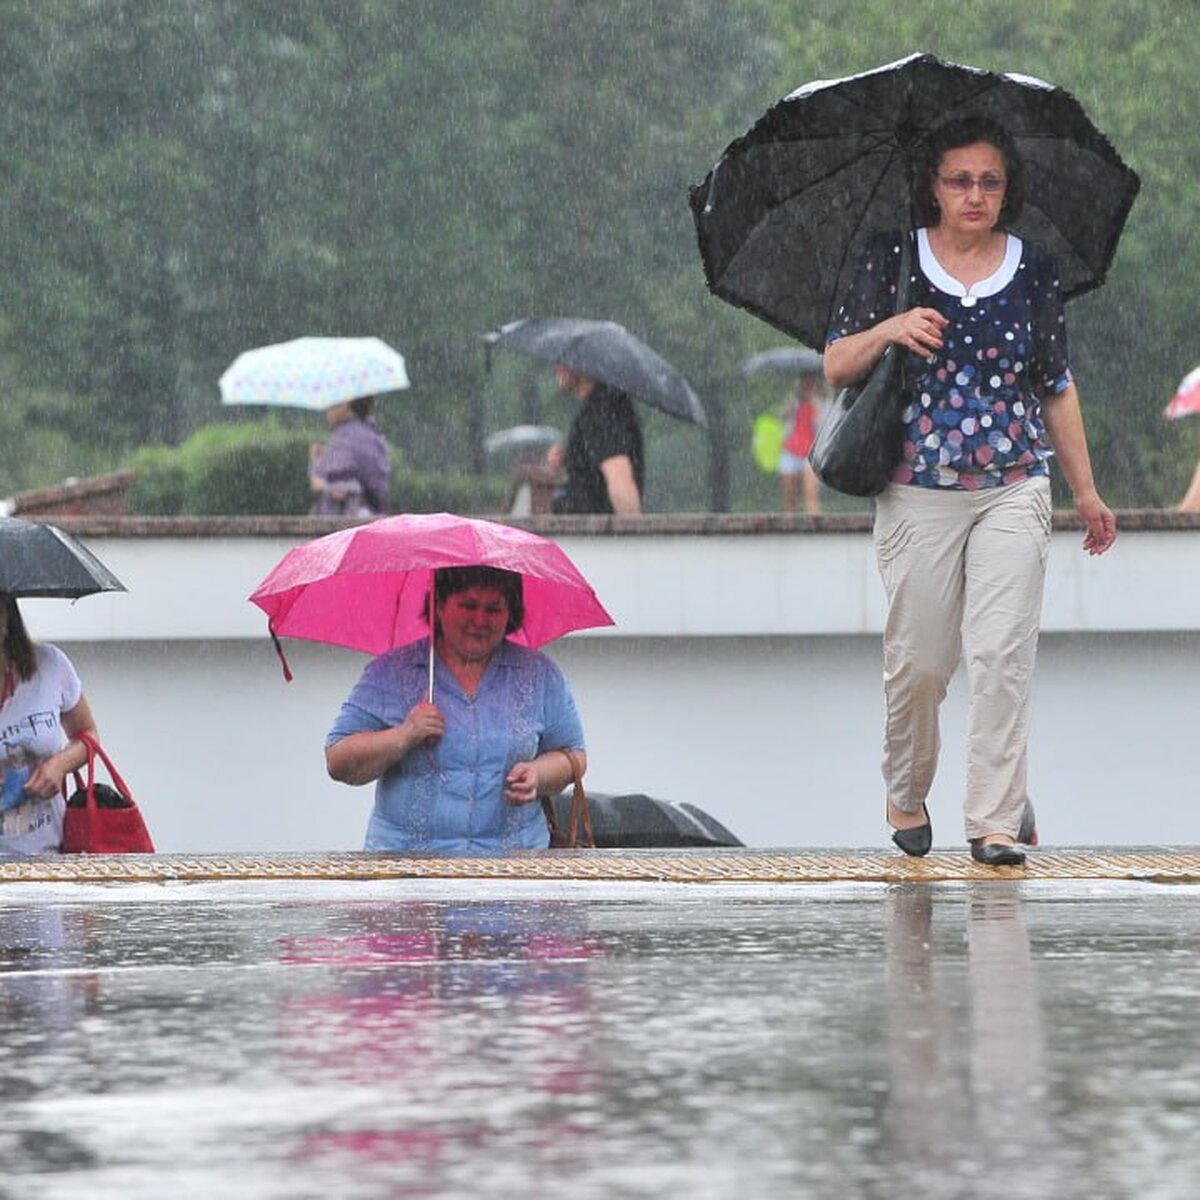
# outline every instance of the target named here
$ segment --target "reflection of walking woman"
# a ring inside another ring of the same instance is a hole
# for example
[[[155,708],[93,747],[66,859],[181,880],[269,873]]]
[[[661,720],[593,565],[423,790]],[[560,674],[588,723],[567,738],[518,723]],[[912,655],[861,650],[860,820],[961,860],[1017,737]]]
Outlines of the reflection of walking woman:
[[[1030,695],[1052,518],[1047,459],[1055,452],[1086,530],[1083,547],[1089,554],[1103,554],[1116,539],[1115,519],[1095,488],[1078,396],[1069,367],[1065,321],[1054,263],[1041,248],[1004,231],[1020,216],[1023,193],[1022,168],[1012,139],[994,122],[977,118],[947,123],[932,134],[914,184],[918,229],[908,310],[878,321],[896,287],[901,234],[895,233],[872,240],[832,328],[824,360],[827,379],[837,388],[863,378],[890,342],[906,347],[905,453],[892,482],[877,499],[874,532],[877,556],[889,603],[884,644],[886,715],[884,773],[892,838],[909,855],[927,854],[932,838],[927,799],[939,754],[938,711],[964,648],[970,692],[965,824],[973,858],[992,866],[1024,862],[1016,840],[1032,840],[1034,828],[1026,788]]]

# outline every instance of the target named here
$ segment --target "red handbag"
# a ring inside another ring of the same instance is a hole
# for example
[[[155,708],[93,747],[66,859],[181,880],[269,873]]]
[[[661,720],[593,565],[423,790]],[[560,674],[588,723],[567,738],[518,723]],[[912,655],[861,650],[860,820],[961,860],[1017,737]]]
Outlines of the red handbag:
[[[154,846],[143,817],[126,784],[101,746],[87,733],[78,737],[87,750],[87,785],[75,771],[76,789],[67,802],[61,848],[63,853],[96,853],[103,854],[154,853]],[[95,761],[98,756],[103,762],[116,788],[95,780]]]

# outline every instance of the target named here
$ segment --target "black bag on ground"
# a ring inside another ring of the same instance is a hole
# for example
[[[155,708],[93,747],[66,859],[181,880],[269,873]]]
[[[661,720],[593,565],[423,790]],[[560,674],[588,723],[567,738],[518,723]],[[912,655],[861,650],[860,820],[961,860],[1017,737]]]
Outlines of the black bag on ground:
[[[823,483],[842,494],[865,497],[876,495],[886,487],[902,456],[903,428],[901,416],[905,403],[903,383],[904,347],[890,343],[865,380],[841,390],[821,421],[809,457],[810,466]],[[902,244],[896,311],[902,312],[907,302],[911,257],[911,236],[906,236]]]

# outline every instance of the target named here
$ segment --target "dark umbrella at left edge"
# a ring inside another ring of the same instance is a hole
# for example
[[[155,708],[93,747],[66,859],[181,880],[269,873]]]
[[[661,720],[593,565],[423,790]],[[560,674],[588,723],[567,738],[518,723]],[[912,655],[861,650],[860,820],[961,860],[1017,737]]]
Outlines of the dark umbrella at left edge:
[[[107,591],[126,591],[125,587],[103,563],[75,538],[54,526],[12,517],[0,517],[0,592],[16,597],[34,597],[75,598]]]

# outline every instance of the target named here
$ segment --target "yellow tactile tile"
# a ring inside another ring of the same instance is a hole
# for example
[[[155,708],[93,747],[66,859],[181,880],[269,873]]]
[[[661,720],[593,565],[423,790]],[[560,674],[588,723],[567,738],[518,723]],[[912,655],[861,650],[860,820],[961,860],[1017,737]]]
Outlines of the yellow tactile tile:
[[[481,858],[448,858],[364,854],[308,854],[61,856],[0,861],[0,882],[154,882],[251,879],[488,879],[770,883],[858,881],[875,882],[926,882],[991,879],[1117,879],[1183,883],[1200,881],[1200,848],[1106,849],[1031,852],[1024,867],[990,868],[975,864],[965,852],[935,852],[920,860],[885,851],[805,850],[642,850],[556,851]]]

